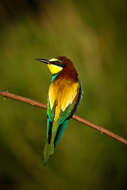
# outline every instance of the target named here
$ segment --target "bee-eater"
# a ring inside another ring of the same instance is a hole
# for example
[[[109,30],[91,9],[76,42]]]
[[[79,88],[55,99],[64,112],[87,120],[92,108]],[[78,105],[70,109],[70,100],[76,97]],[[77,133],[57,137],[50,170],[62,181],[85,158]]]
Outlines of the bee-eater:
[[[69,120],[72,116],[76,110],[77,106],[79,103],[81,96],[81,86],[79,81],[77,72],[72,63],[69,59],[64,56],[58,56],[60,57],[49,59],[50,60],[37,58],[36,60],[47,64],[50,71],[52,75],[51,83],[50,84],[48,94],[47,115],[47,130],[46,141],[44,149],[44,164],[45,166],[50,156],[54,153],[54,149],[58,143],[60,139]]]

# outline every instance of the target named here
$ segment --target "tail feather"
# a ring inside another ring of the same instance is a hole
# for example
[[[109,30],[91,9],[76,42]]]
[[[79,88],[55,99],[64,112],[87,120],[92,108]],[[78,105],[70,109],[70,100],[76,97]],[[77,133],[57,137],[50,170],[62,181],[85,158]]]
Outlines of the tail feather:
[[[52,131],[54,130],[52,130],[50,138],[50,142],[49,139],[47,139],[44,147],[44,165],[46,165],[50,157],[54,152],[54,150],[59,141],[61,137],[68,122],[68,120],[65,120],[57,129],[57,130]]]
[[[50,143],[50,145],[47,140],[44,148],[44,165],[46,165],[50,156],[54,153],[54,143]]]

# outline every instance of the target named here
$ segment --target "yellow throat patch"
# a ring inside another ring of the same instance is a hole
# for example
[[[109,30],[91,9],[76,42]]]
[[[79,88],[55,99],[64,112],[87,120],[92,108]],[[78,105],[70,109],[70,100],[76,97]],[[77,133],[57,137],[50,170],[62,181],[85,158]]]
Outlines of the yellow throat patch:
[[[52,74],[56,74],[62,70],[63,68],[59,66],[51,64],[48,64],[48,67],[51,73]]]

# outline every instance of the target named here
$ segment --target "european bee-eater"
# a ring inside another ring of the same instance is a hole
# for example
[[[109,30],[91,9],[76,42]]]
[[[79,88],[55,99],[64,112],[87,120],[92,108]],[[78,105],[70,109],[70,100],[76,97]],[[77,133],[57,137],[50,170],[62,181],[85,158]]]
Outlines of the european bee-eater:
[[[51,83],[50,84],[48,94],[47,117],[47,132],[46,141],[44,149],[44,164],[45,166],[50,156],[54,153],[54,149],[58,143],[60,139],[69,120],[72,116],[76,110],[77,106],[79,103],[81,96],[81,86],[79,81],[77,72],[72,63],[69,59],[64,56],[58,56],[60,57],[49,59],[50,60],[37,58],[36,60],[47,64],[50,71],[52,75]]]

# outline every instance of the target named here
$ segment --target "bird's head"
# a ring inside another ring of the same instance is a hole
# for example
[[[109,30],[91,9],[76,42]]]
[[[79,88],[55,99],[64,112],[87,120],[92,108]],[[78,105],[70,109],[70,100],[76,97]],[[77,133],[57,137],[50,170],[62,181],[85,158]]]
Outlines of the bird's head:
[[[37,58],[36,60],[47,64],[50,71],[52,75],[55,75],[61,73],[63,77],[64,76],[67,75],[65,76],[70,77],[76,80],[77,80],[77,77],[78,75],[75,68],[74,67],[71,61],[67,57],[63,56],[59,56],[59,57],[54,58],[47,60],[49,59],[45,59]]]
[[[53,58],[48,60],[46,59],[37,58],[36,60],[44,63],[47,64],[50,71],[52,75],[56,74],[62,71],[63,69],[66,65],[65,63],[58,58]]]

